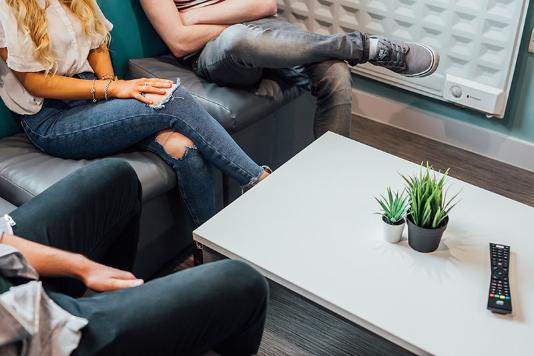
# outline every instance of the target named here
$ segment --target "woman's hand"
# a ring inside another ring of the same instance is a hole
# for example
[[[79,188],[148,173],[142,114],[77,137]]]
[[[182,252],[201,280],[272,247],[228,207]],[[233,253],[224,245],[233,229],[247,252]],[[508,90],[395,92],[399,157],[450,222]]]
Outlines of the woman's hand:
[[[145,282],[141,279],[137,279],[132,273],[110,267],[88,260],[85,261],[83,269],[80,274],[79,277],[88,288],[98,292],[112,291],[114,290],[139,286]]]
[[[108,92],[112,98],[130,99],[131,98],[136,99],[148,105],[154,104],[153,100],[142,95],[143,94],[148,94],[165,95],[168,89],[171,88],[174,83],[169,80],[153,78],[143,78],[141,79],[129,80],[127,81],[123,80],[115,81],[110,84]]]

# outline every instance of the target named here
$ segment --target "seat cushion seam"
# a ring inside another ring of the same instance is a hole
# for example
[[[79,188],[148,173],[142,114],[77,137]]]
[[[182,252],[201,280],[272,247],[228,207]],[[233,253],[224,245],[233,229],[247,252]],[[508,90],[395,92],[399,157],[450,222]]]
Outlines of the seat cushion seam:
[[[5,180],[3,181],[7,183],[15,186],[21,190],[28,194],[32,197],[34,197],[37,195],[20,185],[14,181],[10,179],[4,175],[0,175],[0,179]],[[16,204],[11,203],[14,205]]]

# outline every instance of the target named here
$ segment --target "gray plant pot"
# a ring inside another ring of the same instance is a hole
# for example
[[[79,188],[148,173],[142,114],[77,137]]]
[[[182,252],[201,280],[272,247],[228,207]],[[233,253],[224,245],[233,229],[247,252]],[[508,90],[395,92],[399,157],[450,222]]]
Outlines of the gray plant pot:
[[[448,216],[439,228],[433,229],[423,228],[418,226],[413,223],[409,215],[407,219],[408,231],[408,242],[411,247],[415,250],[420,252],[427,253],[435,251],[438,247],[440,243],[443,234],[447,227],[449,219]]]

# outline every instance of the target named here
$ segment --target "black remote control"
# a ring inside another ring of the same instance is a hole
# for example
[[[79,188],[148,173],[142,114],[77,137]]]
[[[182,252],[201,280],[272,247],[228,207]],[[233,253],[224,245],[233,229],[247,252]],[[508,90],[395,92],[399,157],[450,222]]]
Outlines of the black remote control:
[[[487,308],[494,313],[507,314],[512,312],[512,307],[509,280],[510,247],[505,245],[490,243],[491,278]]]

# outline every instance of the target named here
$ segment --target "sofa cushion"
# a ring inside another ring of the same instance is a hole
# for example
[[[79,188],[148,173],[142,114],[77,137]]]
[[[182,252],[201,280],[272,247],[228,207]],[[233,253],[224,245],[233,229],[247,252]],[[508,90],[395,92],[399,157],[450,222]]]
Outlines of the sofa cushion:
[[[0,196],[15,205],[19,206],[71,173],[83,166],[89,164],[91,160],[70,160],[53,157],[43,153],[35,148],[26,138],[24,134],[18,134],[7,138],[0,139]],[[161,159],[149,152],[135,152],[122,153],[114,156],[126,159],[135,170],[141,182],[143,191],[143,200],[146,201],[173,188],[175,184],[175,174]]]
[[[2,216],[11,212],[16,209],[16,206],[1,198],[0,199],[0,216]]]
[[[298,73],[288,70],[270,70],[266,72],[266,78],[277,82],[281,89],[281,95],[274,98],[256,95],[257,87],[245,88],[237,88],[223,87],[209,82],[199,77],[187,67],[183,65],[172,55],[167,55],[155,58],[135,59],[129,61],[128,78],[155,77],[173,80],[180,78],[182,84],[204,107],[210,114],[222,124],[225,129],[231,133],[238,132],[262,118],[267,116],[297,97],[302,93],[302,89],[296,86],[296,82],[302,82],[303,78]]]

